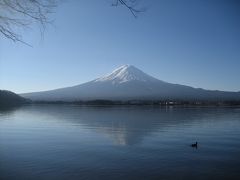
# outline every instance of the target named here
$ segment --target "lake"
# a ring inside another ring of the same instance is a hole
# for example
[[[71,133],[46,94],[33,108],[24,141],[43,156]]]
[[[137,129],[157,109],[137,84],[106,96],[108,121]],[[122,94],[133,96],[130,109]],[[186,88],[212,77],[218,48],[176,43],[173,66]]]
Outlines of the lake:
[[[201,108],[189,107],[162,107],[140,106],[90,107],[84,107],[73,105],[30,105],[8,110],[0,110],[0,180],[29,179],[60,180],[105,179],[109,180],[122,179],[192,179],[240,179],[240,108],[206,107]],[[199,144],[197,149],[189,146],[197,141]]]

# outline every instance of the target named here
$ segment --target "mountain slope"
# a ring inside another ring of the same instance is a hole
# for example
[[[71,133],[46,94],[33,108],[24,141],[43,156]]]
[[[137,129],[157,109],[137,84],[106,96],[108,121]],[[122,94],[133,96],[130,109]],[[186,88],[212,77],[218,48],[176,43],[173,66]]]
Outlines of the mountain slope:
[[[168,83],[157,79],[153,77],[146,74],[140,70],[133,66],[129,65],[125,65],[118,68],[111,73],[107,75],[86,83],[71,87],[63,88],[49,91],[30,93],[22,94],[23,97],[28,98],[33,100],[54,101],[66,101],[89,100],[101,99],[116,100],[129,100],[133,99],[144,100],[163,100],[167,99],[176,100],[240,100],[240,93],[234,92],[212,91],[181,85]]]
[[[8,107],[20,105],[25,103],[28,102],[27,100],[20,96],[10,91],[4,90],[0,90],[0,107]]]

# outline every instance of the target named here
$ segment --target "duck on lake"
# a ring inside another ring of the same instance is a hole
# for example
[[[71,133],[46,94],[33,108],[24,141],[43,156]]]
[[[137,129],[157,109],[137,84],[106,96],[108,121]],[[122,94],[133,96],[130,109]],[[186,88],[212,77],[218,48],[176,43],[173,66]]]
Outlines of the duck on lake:
[[[191,145],[191,146],[197,148],[198,146],[198,142],[196,141],[197,142]]]

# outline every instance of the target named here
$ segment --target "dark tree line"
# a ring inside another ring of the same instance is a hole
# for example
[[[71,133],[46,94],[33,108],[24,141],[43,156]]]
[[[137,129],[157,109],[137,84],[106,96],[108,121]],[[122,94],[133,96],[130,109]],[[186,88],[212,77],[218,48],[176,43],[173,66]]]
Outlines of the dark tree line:
[[[121,105],[126,106],[124,105],[144,106],[148,105],[153,106],[160,106],[165,107],[176,106],[180,106],[193,107],[191,106],[198,107],[206,107],[211,106],[218,107],[216,106],[223,107],[240,106],[240,101],[209,101],[205,100],[207,101],[185,100],[136,100],[113,100],[95,99],[97,100],[80,101],[82,100],[76,101],[34,101],[31,103],[36,104],[71,104],[87,106],[117,106]]]
[[[21,105],[26,103],[30,103],[31,101],[24,98],[10,91],[2,90],[0,90],[0,108],[3,108],[16,106]]]

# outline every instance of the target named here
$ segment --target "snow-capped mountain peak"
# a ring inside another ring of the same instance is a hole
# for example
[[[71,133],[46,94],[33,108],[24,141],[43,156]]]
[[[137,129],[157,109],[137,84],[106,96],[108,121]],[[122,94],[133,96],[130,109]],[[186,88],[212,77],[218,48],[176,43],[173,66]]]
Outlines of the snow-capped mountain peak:
[[[111,81],[114,83],[122,83],[132,81],[140,81],[144,82],[149,81],[156,81],[156,79],[146,74],[137,68],[132,65],[124,65],[116,69],[109,74],[99,78],[94,81],[97,82]]]
[[[181,85],[168,83],[157,79],[147,74],[135,67],[131,65],[125,65],[116,69],[111,73],[107,75],[91,81],[85,83],[70,87],[63,88],[47,91],[22,94],[23,97],[28,98],[32,100],[45,101],[69,101],[100,100],[98,99],[107,100],[173,100],[195,100],[193,101],[202,100],[207,101],[211,100],[215,101],[224,100],[240,100],[240,93],[235,92],[212,91]]]

